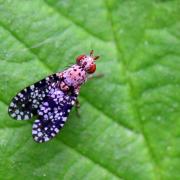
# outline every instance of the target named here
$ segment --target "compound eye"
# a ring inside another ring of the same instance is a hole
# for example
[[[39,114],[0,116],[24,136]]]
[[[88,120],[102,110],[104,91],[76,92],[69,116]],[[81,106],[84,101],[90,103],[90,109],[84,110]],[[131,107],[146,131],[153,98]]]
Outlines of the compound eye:
[[[86,55],[81,55],[76,58],[76,63],[79,64],[80,64],[80,62],[84,59]]]
[[[90,74],[94,73],[96,70],[96,64],[92,64],[88,70],[87,72]]]

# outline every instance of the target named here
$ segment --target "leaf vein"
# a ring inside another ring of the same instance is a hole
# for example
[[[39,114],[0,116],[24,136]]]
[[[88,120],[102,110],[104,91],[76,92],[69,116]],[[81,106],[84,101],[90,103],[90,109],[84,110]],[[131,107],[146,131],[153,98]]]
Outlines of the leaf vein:
[[[68,21],[75,25],[77,27],[81,29],[86,32],[86,33],[103,42],[104,42],[108,43],[106,42],[112,42],[107,40],[106,40],[98,36],[94,33],[88,29],[83,26],[79,23],[75,21],[70,18],[64,13],[58,9],[54,7],[48,2],[45,0],[44,1],[44,2],[46,5],[54,10],[54,12],[56,12],[62,16]]]

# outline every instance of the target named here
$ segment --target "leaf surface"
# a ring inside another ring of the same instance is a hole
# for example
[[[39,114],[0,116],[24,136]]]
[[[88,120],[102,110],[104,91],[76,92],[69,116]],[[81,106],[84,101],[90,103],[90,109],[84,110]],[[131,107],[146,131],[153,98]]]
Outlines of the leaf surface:
[[[169,1],[155,0],[151,1],[139,0],[128,1],[116,0],[99,0],[95,1],[81,0],[30,0],[0,0],[0,136],[0,179],[120,179],[137,180],[151,179],[180,179],[179,171],[180,163],[179,143],[180,127],[180,20],[180,8],[179,1]],[[14,121],[7,115],[7,108],[13,96],[21,89],[52,73],[63,70],[66,66],[75,62],[75,57],[83,53],[88,53],[93,48],[96,54],[102,57],[97,63],[97,72],[102,72],[106,76],[88,82],[82,87],[80,97],[81,107],[80,111],[81,117],[77,117],[73,110],[68,121],[61,133],[53,141],[43,144],[38,144],[33,141],[31,135],[31,128],[33,121],[25,122]]]

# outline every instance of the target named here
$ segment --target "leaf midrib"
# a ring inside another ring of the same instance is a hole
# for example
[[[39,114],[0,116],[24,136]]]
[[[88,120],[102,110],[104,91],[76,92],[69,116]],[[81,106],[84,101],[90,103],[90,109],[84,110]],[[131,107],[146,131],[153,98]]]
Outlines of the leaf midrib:
[[[124,64],[125,58],[124,53],[119,45],[120,44],[119,40],[116,35],[116,30],[115,32],[114,24],[111,11],[108,5],[108,4],[107,0],[105,1],[105,5],[108,13],[108,17],[110,22],[113,35],[114,43],[115,46],[117,51],[117,59],[119,59],[119,64],[120,62],[123,68],[124,74],[124,75],[126,79],[129,86],[129,93],[132,105],[133,110],[136,115],[137,122],[139,122],[139,126],[141,131],[141,133],[144,139],[144,141],[149,153],[153,167],[154,173],[156,177],[156,179],[161,179],[159,171],[160,167],[158,166],[158,162],[156,156],[156,155],[150,143],[150,141],[147,134],[146,133],[142,118],[139,110],[138,105],[136,102],[138,98],[134,95],[133,90],[135,87],[133,85],[130,74],[129,73],[128,66],[125,62]],[[132,59],[133,57],[129,58]],[[135,48],[138,49],[138,48],[139,47]]]

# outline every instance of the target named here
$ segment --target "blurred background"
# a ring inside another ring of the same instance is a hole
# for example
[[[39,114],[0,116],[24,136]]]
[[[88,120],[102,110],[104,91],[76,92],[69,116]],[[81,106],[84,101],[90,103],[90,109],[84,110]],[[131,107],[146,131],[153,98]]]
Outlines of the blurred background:
[[[94,1],[82,0],[0,0],[0,179],[75,179],[100,180],[106,179],[149,180],[180,179],[180,153],[179,149],[180,123],[180,53],[180,0],[154,0],[150,1],[142,0],[98,0]],[[75,63],[75,58],[81,54],[88,53],[93,48],[96,55],[102,56],[97,62],[97,73],[103,73],[104,77],[89,81],[82,87],[80,95],[80,118],[77,117],[74,108],[71,113],[67,123],[58,136],[48,143],[38,144],[33,141],[31,131],[33,120],[21,122],[11,119],[6,112],[12,98],[18,91],[48,75],[63,70],[67,65]]]

